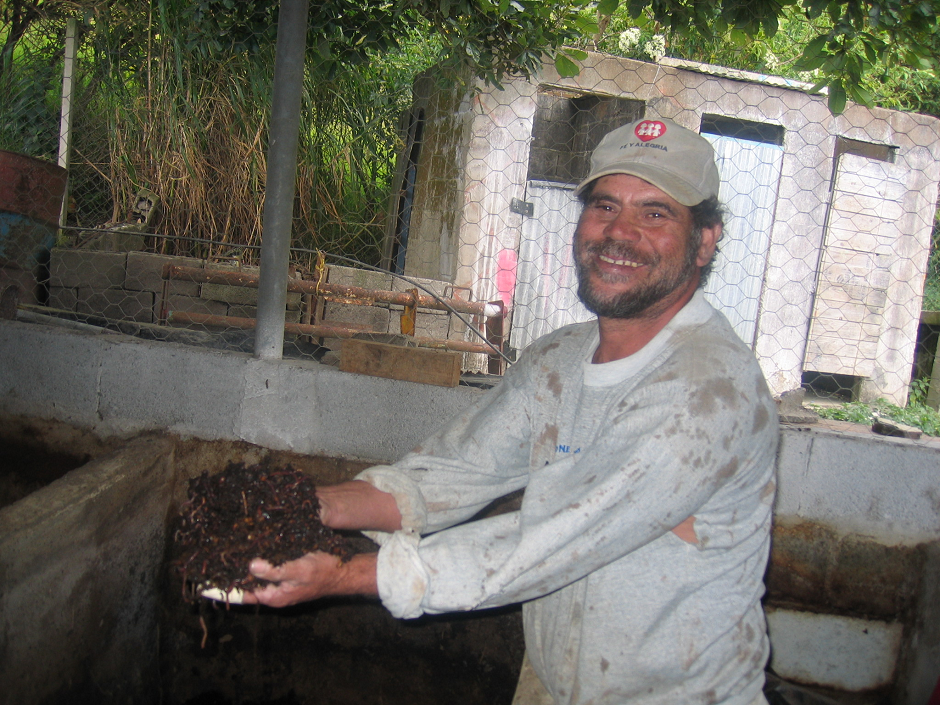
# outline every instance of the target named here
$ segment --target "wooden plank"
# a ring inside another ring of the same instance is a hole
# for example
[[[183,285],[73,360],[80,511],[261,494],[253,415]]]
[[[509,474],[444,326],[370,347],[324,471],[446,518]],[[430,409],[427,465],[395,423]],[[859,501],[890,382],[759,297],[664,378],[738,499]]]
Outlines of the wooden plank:
[[[460,375],[461,353],[423,348],[413,348],[355,339],[346,339],[342,344],[340,359],[340,370],[349,372],[405,381],[416,382],[448,387],[458,386]]]

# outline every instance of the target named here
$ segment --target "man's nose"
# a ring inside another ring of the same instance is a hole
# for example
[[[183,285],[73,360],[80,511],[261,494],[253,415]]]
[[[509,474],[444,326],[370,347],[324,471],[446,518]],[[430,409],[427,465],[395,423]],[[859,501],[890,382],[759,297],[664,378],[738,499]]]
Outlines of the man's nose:
[[[634,241],[639,240],[641,234],[640,229],[633,214],[628,213],[625,209],[616,214],[618,216],[609,222],[604,234],[613,239]]]

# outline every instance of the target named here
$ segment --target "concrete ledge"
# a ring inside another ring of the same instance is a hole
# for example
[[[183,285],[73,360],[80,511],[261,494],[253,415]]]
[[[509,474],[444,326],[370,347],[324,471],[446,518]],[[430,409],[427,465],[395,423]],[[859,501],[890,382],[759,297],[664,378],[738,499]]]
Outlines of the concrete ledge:
[[[778,515],[825,523],[846,533],[857,532],[889,542],[903,539],[910,543],[940,539],[940,451],[940,439],[927,437],[915,440],[874,435],[866,427],[854,425],[844,431],[815,423],[811,426],[783,426],[778,461],[778,492],[775,510]]]
[[[484,392],[466,387],[446,388],[345,373],[312,361],[261,361],[247,354],[63,329],[2,320],[0,332],[0,412],[53,419],[94,430],[98,436],[130,436],[144,431],[161,430],[206,440],[241,440],[278,450],[390,462],[400,457]]]

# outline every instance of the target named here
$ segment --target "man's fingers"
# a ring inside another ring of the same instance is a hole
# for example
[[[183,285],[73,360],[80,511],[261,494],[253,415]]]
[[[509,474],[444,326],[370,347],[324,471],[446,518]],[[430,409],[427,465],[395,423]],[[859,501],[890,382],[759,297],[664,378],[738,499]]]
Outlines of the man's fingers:
[[[249,570],[255,577],[276,582],[281,579],[279,568],[274,566],[266,560],[259,558],[254,558],[249,565]]]
[[[243,604],[260,604],[275,607],[284,607],[295,603],[285,591],[278,585],[266,585],[262,587],[256,587],[250,592],[246,592],[243,598]]]

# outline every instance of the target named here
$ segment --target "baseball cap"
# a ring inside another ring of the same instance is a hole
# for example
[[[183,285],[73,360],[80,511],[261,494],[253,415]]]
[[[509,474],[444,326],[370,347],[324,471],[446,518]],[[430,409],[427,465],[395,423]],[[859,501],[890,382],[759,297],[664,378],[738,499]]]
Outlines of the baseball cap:
[[[610,174],[628,174],[646,180],[666,193],[683,205],[692,206],[718,194],[720,180],[712,145],[697,133],[682,127],[669,120],[656,118],[639,120],[620,127],[606,134],[592,154],[590,175],[574,189],[577,196],[593,180]]]

